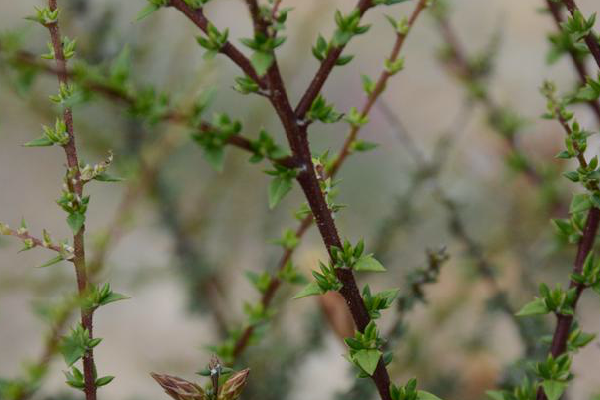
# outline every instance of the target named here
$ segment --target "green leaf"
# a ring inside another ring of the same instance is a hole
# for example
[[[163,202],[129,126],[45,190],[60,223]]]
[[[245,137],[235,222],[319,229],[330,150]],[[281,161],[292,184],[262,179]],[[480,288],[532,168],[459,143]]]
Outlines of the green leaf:
[[[100,305],[106,305],[110,303],[123,300],[130,299],[130,297],[125,295],[113,292],[110,293],[110,294],[101,300]]]
[[[598,97],[599,94],[594,88],[589,85],[582,88],[578,91],[576,95],[577,99],[587,101],[593,101],[597,100],[599,96]]]
[[[591,203],[587,194],[577,194],[574,195],[571,203],[569,212],[572,214],[579,213],[587,210],[591,207]]]
[[[523,316],[540,315],[550,313],[543,298],[537,298],[523,306],[516,314],[516,316]]]
[[[559,400],[561,396],[567,387],[568,383],[554,380],[545,380],[542,382],[542,386],[549,400]]]
[[[95,381],[95,385],[98,387],[104,386],[110,383],[114,378],[114,376],[105,376],[100,378],[99,378]]]
[[[351,267],[356,271],[382,272],[385,272],[386,270],[380,262],[376,260],[373,256],[369,254],[370,255],[365,255],[359,258],[357,262]]]
[[[224,157],[225,153],[223,147],[211,147],[209,148],[204,148],[203,150],[205,159],[216,171],[221,172],[223,171],[224,161]]]
[[[63,257],[60,255],[49,260],[42,265],[39,266],[39,268],[43,268],[51,266],[63,261]]]
[[[116,177],[106,173],[100,173],[93,178],[96,180],[102,182],[119,182],[124,181],[124,179],[119,177]]]
[[[589,198],[592,204],[595,208],[600,208],[600,195],[596,194],[598,193],[593,193]]]
[[[66,363],[70,367],[76,362],[84,356],[86,349],[78,339],[70,336],[69,336],[64,338],[60,349]]]
[[[147,6],[138,13],[136,17],[136,21],[140,21],[159,9],[160,7],[154,4],[150,4]]]
[[[320,295],[324,294],[324,293],[317,283],[318,282],[311,282],[300,292],[296,295],[295,295],[293,299],[298,299],[311,296]]]
[[[269,200],[269,208],[274,209],[287,194],[292,189],[293,185],[291,179],[284,177],[279,176],[274,178],[271,182],[269,186],[269,190],[268,194]]]
[[[273,63],[274,61],[274,56],[270,53],[261,51],[257,51],[253,53],[251,58],[251,62],[257,73],[261,77],[265,75]]]
[[[421,390],[419,390],[418,393],[417,399],[420,400],[441,400],[440,398],[431,393]]]
[[[45,147],[52,146],[54,143],[47,137],[45,136],[26,143],[22,146],[27,147]]]
[[[78,233],[83,226],[85,222],[85,218],[86,219],[84,214],[75,212],[75,213],[70,214],[67,218],[67,222],[70,227],[71,228],[74,235],[78,234]]]
[[[373,374],[382,355],[382,352],[376,349],[364,349],[356,352],[352,357],[352,358],[367,374],[371,375]]]

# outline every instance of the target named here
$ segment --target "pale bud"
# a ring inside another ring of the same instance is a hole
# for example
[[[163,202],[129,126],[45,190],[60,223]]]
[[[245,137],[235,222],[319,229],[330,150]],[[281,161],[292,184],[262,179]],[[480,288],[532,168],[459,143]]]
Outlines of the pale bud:
[[[223,385],[219,392],[218,396],[218,400],[235,400],[239,398],[247,382],[248,377],[250,370],[246,369],[232,375]]]
[[[207,398],[206,394],[202,388],[199,385],[174,376],[152,373],[151,375],[170,397],[176,400],[206,400]]]

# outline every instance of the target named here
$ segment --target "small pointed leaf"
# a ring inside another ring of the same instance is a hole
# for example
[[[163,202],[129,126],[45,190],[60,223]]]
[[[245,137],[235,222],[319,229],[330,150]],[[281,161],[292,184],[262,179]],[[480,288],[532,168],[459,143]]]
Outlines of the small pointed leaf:
[[[318,286],[317,282],[311,282],[300,292],[295,296],[294,295],[294,299],[298,299],[311,296],[318,295],[322,295],[323,293],[322,289]]]
[[[356,271],[381,272],[385,272],[386,270],[381,263],[377,260],[371,255],[364,255],[358,259],[358,261],[354,264],[353,269]]]
[[[355,362],[368,374],[371,375],[373,374],[382,355],[381,351],[374,349],[364,349],[356,352],[352,357]]]

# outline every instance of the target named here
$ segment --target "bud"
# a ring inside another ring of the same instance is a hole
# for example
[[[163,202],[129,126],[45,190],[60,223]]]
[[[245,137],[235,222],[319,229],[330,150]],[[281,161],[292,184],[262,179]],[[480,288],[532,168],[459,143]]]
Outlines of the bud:
[[[221,371],[222,367],[220,361],[216,356],[217,355],[213,355],[209,363],[208,368],[210,372],[210,375],[213,386],[213,390],[218,393],[219,387],[219,378],[221,374]]]
[[[236,373],[230,378],[226,381],[219,392],[217,400],[235,400],[239,398],[247,382],[247,380],[250,370],[246,369]]]
[[[207,400],[206,394],[200,386],[196,384],[174,376],[151,373],[151,375],[170,397],[176,400]]]
[[[27,235],[28,233],[28,229],[25,221],[23,217],[22,219],[20,228],[17,230],[17,234],[20,235]]]
[[[44,247],[49,248],[52,244],[52,240],[50,235],[48,231],[44,229],[43,232],[43,241],[42,243]]]

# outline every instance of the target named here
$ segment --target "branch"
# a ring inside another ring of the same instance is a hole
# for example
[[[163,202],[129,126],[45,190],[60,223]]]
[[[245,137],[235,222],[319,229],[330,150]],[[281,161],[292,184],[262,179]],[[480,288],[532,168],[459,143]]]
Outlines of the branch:
[[[567,344],[573,323],[575,310],[579,299],[582,293],[588,287],[584,284],[578,283],[571,278],[569,289],[575,289],[575,296],[572,304],[573,314],[569,315],[556,313],[557,322],[553,337],[550,351],[552,356],[556,358],[567,350]],[[575,259],[573,264],[572,275],[576,275],[581,274],[584,263],[595,242],[600,222],[600,209],[593,206],[588,213],[582,237],[579,242]],[[558,120],[568,136],[572,136],[573,132],[559,105],[555,107],[555,112]],[[573,140],[573,146],[580,168],[587,169],[588,164],[583,154],[580,150],[577,141]],[[547,400],[547,396],[541,386],[537,393],[537,400]],[[591,181],[588,188],[596,193],[600,190],[597,181]]]
[[[87,90],[100,94],[110,99],[119,101],[129,106],[134,106],[136,102],[135,96],[114,88],[110,84],[82,79],[77,82]],[[20,63],[35,68],[47,73],[54,74],[62,73],[59,69],[48,65],[38,61],[34,55],[25,51],[20,51],[15,54],[15,60]],[[160,117],[162,121],[169,122],[181,125],[187,125],[191,117],[188,113],[175,110],[171,110]],[[247,152],[254,153],[252,146],[251,140],[242,135],[236,135],[231,137],[227,140],[227,144],[231,145]],[[286,167],[291,168],[295,166],[291,156],[278,159],[270,158],[271,161]],[[201,121],[197,128],[200,133],[206,133],[215,129],[208,121]],[[66,69],[65,76],[70,79],[74,79],[78,77],[73,71]]]
[[[68,107],[64,107],[63,116],[70,142],[63,146],[65,153],[69,170],[73,173],[72,182],[69,182],[70,189],[78,198],[83,198],[83,184],[79,169],[79,163],[74,132],[72,110]],[[88,291],[89,284],[87,274],[84,239],[85,225],[83,224],[73,238],[74,256],[72,261],[75,267],[78,289],[82,295]],[[67,63],[63,49],[62,37],[57,21],[46,26],[50,33],[56,64],[58,81],[60,85],[68,85]],[[86,400],[96,400],[96,374],[92,348],[85,351],[83,358],[84,380],[85,385],[84,389]],[[89,333],[89,339],[93,338],[93,310],[87,310],[81,307],[81,324]],[[50,11],[57,11],[57,0],[48,0]]]
[[[266,88],[264,80],[259,77],[249,59],[234,46],[231,42],[227,41],[222,47],[219,52],[225,55],[233,61],[248,76],[258,84],[262,89]],[[206,17],[202,9],[193,10],[182,0],[170,0],[170,5],[183,13],[198,27],[205,33],[208,33],[208,27],[210,22]]]
[[[595,35],[591,32],[583,38],[586,44],[597,64],[600,68],[600,45]],[[563,0],[563,2],[573,17],[576,12],[580,12],[574,0]]]
[[[346,46],[340,46],[331,49],[323,61],[307,89],[302,97],[295,110],[295,114],[298,119],[302,120],[319,94],[321,90],[336,64],[343,51]],[[355,8],[359,10],[361,17],[368,10],[374,6],[371,0],[360,0]]]
[[[268,24],[262,17],[260,12],[260,8],[257,0],[246,0],[251,16],[254,26],[255,32],[260,32],[266,34],[267,30]]]
[[[434,284],[438,282],[438,278],[442,267],[449,260],[449,256],[446,254],[445,247],[437,250],[426,250],[427,263],[425,267],[416,268],[408,273],[405,277],[406,281],[403,295],[396,300],[397,304],[397,310],[396,319],[386,335],[387,340],[384,346],[384,350],[389,351],[395,349],[397,344],[406,332],[406,325],[403,323],[407,313],[411,311],[418,302],[427,303],[425,291],[426,286]],[[362,400],[372,398],[372,391],[371,386],[366,385],[364,380],[355,380],[351,388],[336,398],[347,400]]]
[[[587,67],[583,60],[570,48],[569,54],[575,69],[579,77],[581,84],[586,85],[586,77],[591,76],[587,71]],[[550,12],[551,13],[559,31],[562,31],[562,24],[564,21],[559,4],[551,0],[546,0],[547,5]],[[600,123],[600,103],[596,100],[591,100],[586,102],[592,109],[598,120]]]
[[[600,220],[600,210],[596,208],[592,208],[588,214],[587,219],[582,238],[579,243],[577,252],[573,267],[573,273],[577,274],[581,272],[586,258],[593,246],[597,233]],[[574,315],[569,315],[557,314],[557,324],[553,335],[550,353],[555,358],[564,353],[566,349],[569,336],[573,323]],[[582,293],[586,287],[571,280],[569,288],[576,288],[576,294],[572,306],[574,310]],[[546,394],[541,386],[537,393],[537,400],[547,400]]]
[[[47,243],[35,237],[30,235],[27,231],[17,230],[10,229],[8,226],[0,223],[0,235],[12,236],[21,239],[26,245],[28,250],[35,247],[41,247],[49,249],[62,254],[65,250],[60,247],[51,243]]]
[[[345,143],[340,152],[346,155],[342,158],[337,158],[334,171],[330,172],[330,175],[335,175],[343,163],[351,153],[350,146],[358,134],[360,129],[352,128]],[[377,93],[369,97],[366,102],[369,105],[363,108],[364,115],[368,115],[377,99],[381,94],[385,88],[387,81],[391,76],[386,70],[381,75]],[[254,331],[254,326],[250,325],[245,329],[235,345],[234,357],[238,357],[245,349],[249,343],[251,336]],[[281,284],[280,280],[274,279],[261,300],[262,306],[268,307]],[[295,232],[297,237],[300,239],[308,229],[314,220],[311,214],[302,220]],[[390,57],[390,61],[395,61],[398,57],[408,31],[407,33],[398,36]],[[415,9],[410,19],[410,28],[422,11],[427,1],[421,0]],[[282,269],[291,258],[294,250],[286,250],[278,263],[278,268]]]
[[[419,16],[426,7],[428,2],[425,0],[420,0],[411,15],[408,22],[408,29],[406,32],[397,34],[396,41],[388,59],[392,63],[398,60],[400,52],[405,42],[406,38]],[[374,105],[385,89],[388,81],[394,74],[386,69],[380,75],[373,91],[367,98],[360,114],[364,117],[368,116]],[[337,173],[347,157],[351,154],[351,147],[355,140],[361,129],[361,125],[354,125],[351,129],[336,160],[331,168],[330,175],[333,176]]]
[[[331,258],[333,259],[333,247],[341,248],[342,244],[331,211],[321,190],[319,179],[316,174],[305,125],[300,125],[297,117],[290,104],[286,88],[280,73],[277,61],[274,54],[274,60],[267,73],[267,81],[270,91],[269,100],[277,113],[285,129],[286,135],[294,158],[299,164],[300,170],[296,179],[302,189],[307,200],[326,248]],[[338,268],[335,273],[342,284],[340,293],[345,299],[352,315],[356,326],[362,333],[370,321],[370,318],[356,283],[352,271]],[[391,400],[389,375],[381,358],[372,376],[382,400]],[[371,6],[370,0],[358,3],[363,7],[361,13]],[[323,78],[315,95],[316,96],[331,68]],[[336,56],[333,60],[332,68],[335,63]],[[260,29],[260,24],[254,23]]]

